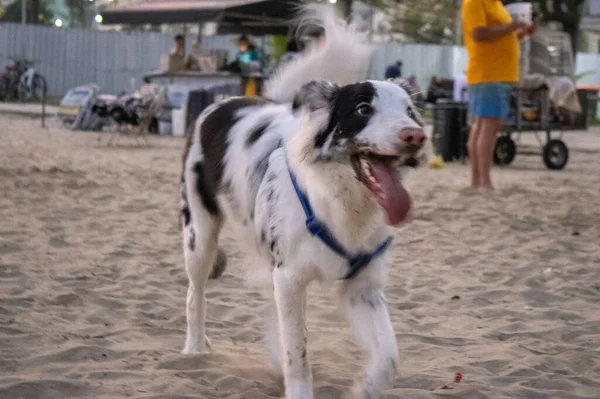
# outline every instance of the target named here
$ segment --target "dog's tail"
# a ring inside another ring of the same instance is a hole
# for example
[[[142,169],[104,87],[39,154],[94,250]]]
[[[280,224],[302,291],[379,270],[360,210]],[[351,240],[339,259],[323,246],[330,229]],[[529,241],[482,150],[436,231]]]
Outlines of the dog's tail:
[[[372,50],[363,34],[354,31],[339,17],[332,6],[312,4],[302,7],[298,20],[300,28],[307,24],[319,26],[324,32],[324,41],[311,50],[283,67],[278,71],[265,84],[265,96],[270,100],[281,103],[292,102],[295,95],[303,85],[315,80],[326,80],[341,84],[346,84],[356,82],[358,73],[367,69]]]

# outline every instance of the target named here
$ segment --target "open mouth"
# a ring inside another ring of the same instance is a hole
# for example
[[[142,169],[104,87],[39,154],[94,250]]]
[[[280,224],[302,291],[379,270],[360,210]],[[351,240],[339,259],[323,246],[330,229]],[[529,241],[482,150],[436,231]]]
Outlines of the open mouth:
[[[351,162],[356,174],[357,178],[372,194],[379,204],[386,211],[388,224],[393,225],[397,225],[401,223],[406,219],[411,207],[411,200],[409,194],[402,184],[398,169],[401,166],[408,166],[413,167],[417,166],[418,162],[413,156],[406,159],[395,156],[385,156],[367,152],[355,154],[351,156]]]

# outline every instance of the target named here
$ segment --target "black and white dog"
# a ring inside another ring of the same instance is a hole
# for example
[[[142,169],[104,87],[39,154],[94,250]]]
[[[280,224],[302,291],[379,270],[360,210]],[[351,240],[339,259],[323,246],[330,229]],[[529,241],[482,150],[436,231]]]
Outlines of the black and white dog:
[[[370,351],[372,357],[364,378],[352,391],[355,398],[376,398],[382,394],[398,363],[398,351],[383,292],[386,275],[387,250],[394,234],[393,227],[404,221],[410,210],[409,196],[399,174],[403,166],[414,166],[426,138],[418,115],[406,91],[394,83],[369,81],[345,85],[369,60],[371,50],[361,37],[338,20],[330,8],[310,7],[311,18],[319,20],[325,31],[325,42],[308,54],[287,65],[266,84],[266,99],[237,97],[212,105],[200,115],[187,146],[181,183],[182,217],[185,263],[189,281],[187,297],[187,337],[183,352],[189,354],[206,352],[210,345],[205,335],[205,286],[216,256],[219,233],[225,218],[236,225],[240,242],[250,245],[270,276],[272,310],[267,336],[272,362],[283,371],[286,396],[290,399],[313,398],[311,369],[307,358],[305,316],[307,286],[314,280],[326,282],[342,280],[340,294],[355,334]]]

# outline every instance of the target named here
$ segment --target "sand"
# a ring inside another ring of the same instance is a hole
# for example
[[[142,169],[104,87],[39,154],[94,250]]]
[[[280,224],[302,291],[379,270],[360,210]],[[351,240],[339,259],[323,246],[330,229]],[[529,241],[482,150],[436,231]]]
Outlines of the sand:
[[[148,149],[123,140],[117,149],[97,144],[98,134],[39,129],[39,121],[0,115],[0,398],[239,398],[258,399],[283,397],[282,382],[268,370],[263,358],[259,309],[264,303],[259,293],[241,279],[244,258],[227,227],[221,242],[228,254],[229,267],[222,278],[208,283],[208,334],[213,344],[212,355],[187,357],[179,354],[184,342],[186,284],[178,224],[178,184],[184,140],[180,138],[152,137]],[[423,169],[413,172],[408,182],[416,204],[412,222],[397,231],[386,292],[402,361],[387,398],[570,398],[600,398],[600,151],[573,149],[567,170],[556,172],[546,170],[539,157],[518,156],[513,166],[493,171],[499,190],[490,197],[463,190],[468,178],[467,167],[458,163],[439,170]],[[361,370],[364,354],[350,335],[331,292],[316,286],[311,289],[308,314],[309,349],[317,398],[341,398]],[[464,377],[453,389],[440,389],[460,372]]]

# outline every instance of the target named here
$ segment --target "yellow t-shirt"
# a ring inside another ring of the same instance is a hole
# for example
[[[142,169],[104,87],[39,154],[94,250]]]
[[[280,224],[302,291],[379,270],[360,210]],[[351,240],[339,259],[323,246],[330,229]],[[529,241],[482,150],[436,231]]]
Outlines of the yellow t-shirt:
[[[474,28],[506,24],[511,22],[512,18],[500,0],[464,0],[461,11],[465,43],[468,55],[467,84],[475,84],[487,82],[517,82],[519,78],[519,59],[520,53],[518,37],[516,33],[507,34],[490,41],[475,41],[472,36]]]

